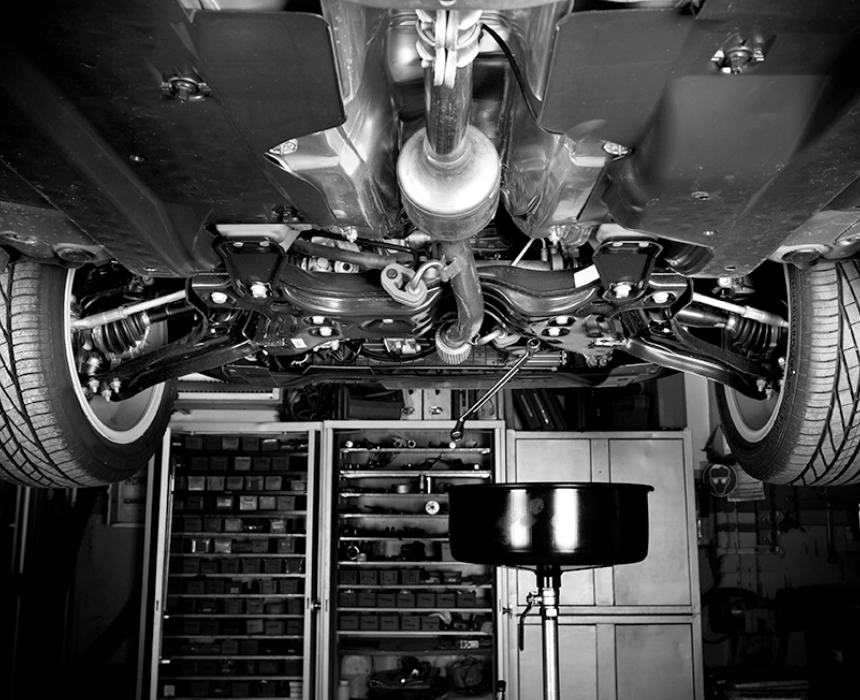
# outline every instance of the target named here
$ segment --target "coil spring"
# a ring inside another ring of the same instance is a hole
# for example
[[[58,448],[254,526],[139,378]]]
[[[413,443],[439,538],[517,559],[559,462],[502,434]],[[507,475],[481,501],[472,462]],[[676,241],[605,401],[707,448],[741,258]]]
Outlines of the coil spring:
[[[143,312],[121,320],[106,324],[93,329],[92,336],[94,344],[99,351],[112,359],[119,359],[133,356],[145,342],[150,332],[151,323],[147,314]]]

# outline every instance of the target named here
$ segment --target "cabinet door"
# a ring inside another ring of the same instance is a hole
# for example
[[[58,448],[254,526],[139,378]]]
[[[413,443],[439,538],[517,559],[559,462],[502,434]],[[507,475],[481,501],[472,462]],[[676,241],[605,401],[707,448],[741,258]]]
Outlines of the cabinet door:
[[[560,696],[568,700],[690,700],[697,697],[694,636],[699,628],[691,622],[625,617],[623,622],[613,622],[610,617],[598,621],[593,618],[562,617],[559,624]],[[513,700],[532,700],[543,696],[543,669],[542,632],[539,624],[527,624],[525,628],[525,650],[511,655],[511,661],[517,672],[508,696]]]
[[[656,489],[649,496],[649,516],[650,540],[648,557],[640,563],[587,571],[568,571],[563,575],[560,599],[562,607],[609,606],[631,612],[637,607],[650,614],[669,612],[693,612],[695,603],[693,593],[697,586],[690,563],[691,551],[692,505],[690,501],[692,472],[686,458],[687,443],[683,434],[641,434],[596,435],[580,434],[557,437],[552,434],[519,436],[511,432],[514,443],[511,452],[513,465],[509,466],[510,480],[520,482],[620,482],[648,484]],[[518,571],[514,576],[517,593],[516,604],[523,607],[527,593],[536,586],[532,572]]]
[[[508,468],[508,477],[510,482],[540,482],[569,481],[592,482],[592,440],[585,438],[553,438],[551,433],[540,439],[517,440],[514,444],[515,456]],[[565,572],[559,603],[564,606],[590,606],[595,604],[595,589],[594,572],[585,570]],[[511,570],[516,578],[517,605],[523,608],[526,604],[526,595],[536,587],[535,575],[530,571]]]
[[[678,440],[611,439],[609,443],[609,464],[611,481],[653,485],[654,490],[649,497],[649,550],[647,558],[639,563],[614,568],[614,604],[618,606],[692,606],[690,551],[690,517],[691,505],[687,501],[687,489],[690,477],[684,458],[684,441]]]

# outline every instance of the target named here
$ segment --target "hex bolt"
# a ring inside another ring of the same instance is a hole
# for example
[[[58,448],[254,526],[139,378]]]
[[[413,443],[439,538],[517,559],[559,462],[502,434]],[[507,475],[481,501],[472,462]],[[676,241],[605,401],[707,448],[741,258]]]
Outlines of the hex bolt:
[[[561,332],[561,329],[557,327],[549,327],[545,330],[547,335],[552,337],[556,337],[560,336]]]
[[[615,298],[620,299],[624,299],[629,298],[633,291],[633,285],[628,282],[621,282],[612,286],[612,291]]]
[[[106,401],[110,401],[112,396],[112,392],[110,388],[106,388],[101,391],[101,395]]]
[[[726,276],[722,277],[719,277],[717,281],[718,286],[725,289],[730,288],[734,285],[734,278]]]
[[[313,325],[321,325],[325,323],[325,317],[321,316],[314,316],[310,318]]]
[[[252,296],[257,299],[262,299],[268,297],[268,292],[267,288],[265,284],[261,282],[254,282],[250,288]]]
[[[94,378],[90,378],[88,382],[88,388],[93,394],[97,394],[99,391],[100,384],[98,380]]]
[[[670,293],[663,291],[659,291],[654,293],[651,297],[651,301],[656,304],[660,305],[665,304],[670,301],[671,297]]]
[[[387,278],[393,280],[397,278],[398,277],[398,273],[397,271],[393,269],[389,269],[386,273]]]
[[[319,327],[319,332],[320,336],[325,337],[330,337],[332,334],[332,329],[329,327],[325,326],[320,328]]]
[[[229,297],[225,292],[216,291],[211,293],[210,297],[210,301],[215,304],[223,304],[227,302]]]
[[[556,324],[560,326],[568,326],[571,322],[571,318],[568,316],[557,316],[555,319]]]
[[[119,393],[121,389],[121,381],[117,378],[115,378],[110,381],[110,386],[111,390],[115,393]]]
[[[762,378],[758,378],[756,381],[756,387],[758,391],[764,393],[766,389],[767,385],[767,384],[766,380]]]

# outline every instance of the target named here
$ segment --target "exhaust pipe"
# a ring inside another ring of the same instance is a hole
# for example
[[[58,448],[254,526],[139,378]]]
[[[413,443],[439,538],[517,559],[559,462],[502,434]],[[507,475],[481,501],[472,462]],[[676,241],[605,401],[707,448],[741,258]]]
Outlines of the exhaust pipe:
[[[438,11],[434,13],[418,11],[419,50],[425,63],[426,128],[413,135],[406,143],[398,160],[397,173],[404,208],[411,221],[434,240],[441,242],[445,257],[459,262],[460,271],[452,281],[458,312],[458,319],[440,330],[436,337],[437,353],[446,362],[459,365],[470,356],[472,340],[480,331],[484,313],[484,305],[470,240],[490,222],[498,206],[501,172],[500,158],[489,138],[469,122],[472,93],[472,62],[477,54],[480,12]]]

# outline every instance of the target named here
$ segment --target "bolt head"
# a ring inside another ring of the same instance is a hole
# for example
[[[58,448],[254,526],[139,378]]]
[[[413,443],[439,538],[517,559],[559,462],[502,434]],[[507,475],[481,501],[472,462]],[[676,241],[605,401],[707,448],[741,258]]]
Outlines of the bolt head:
[[[278,156],[284,156],[294,154],[298,149],[298,142],[294,139],[290,139],[269,149],[269,154]]]
[[[386,271],[386,276],[387,278],[392,280],[396,279],[398,275],[397,271],[393,269],[390,269]]]
[[[211,293],[210,297],[210,301],[215,304],[225,304],[228,300],[228,296],[225,292],[216,291]]]
[[[117,393],[120,391],[121,387],[121,381],[117,378],[113,378],[110,383],[110,386],[113,392]]]
[[[99,389],[99,381],[94,378],[89,379],[87,386],[93,394],[98,393]]]
[[[669,293],[664,291],[655,292],[651,297],[653,303],[662,305],[668,302],[671,297]]]
[[[312,316],[311,319],[312,324],[317,325],[321,325],[325,323],[325,317],[321,316]]]
[[[547,335],[551,337],[557,337],[559,336],[561,331],[558,327],[548,327],[546,330]]]
[[[113,392],[108,388],[106,388],[101,391],[101,395],[106,401],[110,401],[112,397]]]
[[[330,327],[324,326],[320,328],[319,327],[319,332],[320,336],[325,337],[330,337],[332,334],[332,330]]]
[[[557,316],[555,319],[556,324],[560,326],[568,326],[571,322],[571,318],[568,316]]]
[[[250,291],[253,297],[257,299],[262,299],[268,297],[268,292],[267,288],[265,284],[261,282],[256,282],[251,285]]]
[[[627,156],[630,152],[630,148],[614,142],[604,142],[603,147],[604,152],[611,156],[620,157]]]
[[[633,291],[633,285],[627,282],[622,282],[612,286],[612,291],[615,298],[620,299],[624,299],[629,298]]]

